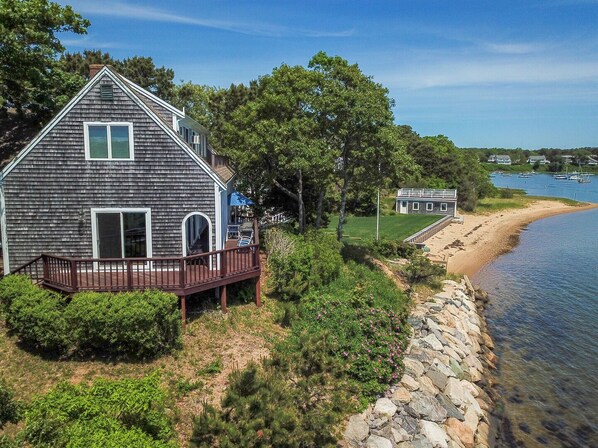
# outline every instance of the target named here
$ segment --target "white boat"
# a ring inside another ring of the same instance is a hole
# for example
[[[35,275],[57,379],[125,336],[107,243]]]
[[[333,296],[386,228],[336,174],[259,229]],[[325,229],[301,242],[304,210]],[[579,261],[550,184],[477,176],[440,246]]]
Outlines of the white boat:
[[[564,180],[568,179],[568,176],[565,174],[554,174],[553,177],[554,179],[559,180]]]

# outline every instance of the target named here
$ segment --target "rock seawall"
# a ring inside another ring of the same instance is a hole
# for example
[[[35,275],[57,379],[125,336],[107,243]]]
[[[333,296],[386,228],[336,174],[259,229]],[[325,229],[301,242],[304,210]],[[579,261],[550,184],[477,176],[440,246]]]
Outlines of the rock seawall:
[[[476,303],[476,293],[466,276],[460,283],[449,281],[443,282],[443,291],[436,294],[427,301],[416,306],[409,319],[413,332],[404,360],[405,371],[399,383],[391,388],[366,411],[351,417],[345,431],[343,445],[350,447],[387,448],[476,448],[493,447],[495,436],[490,414],[493,408],[493,401],[485,391],[484,370],[495,366],[497,359],[492,351],[493,342],[485,330],[485,323]],[[484,305],[479,299],[477,304]]]

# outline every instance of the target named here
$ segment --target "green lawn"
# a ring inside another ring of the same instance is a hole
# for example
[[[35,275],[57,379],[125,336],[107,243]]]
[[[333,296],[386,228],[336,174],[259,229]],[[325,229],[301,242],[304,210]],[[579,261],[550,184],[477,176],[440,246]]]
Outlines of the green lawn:
[[[402,240],[442,218],[442,216],[430,215],[398,215],[389,215],[380,217],[380,237],[390,239],[398,239]],[[370,240],[375,238],[376,232],[376,217],[363,217],[349,216],[345,225],[344,232],[344,239],[347,241]],[[335,232],[338,224],[338,216],[332,217],[329,225],[326,231]]]

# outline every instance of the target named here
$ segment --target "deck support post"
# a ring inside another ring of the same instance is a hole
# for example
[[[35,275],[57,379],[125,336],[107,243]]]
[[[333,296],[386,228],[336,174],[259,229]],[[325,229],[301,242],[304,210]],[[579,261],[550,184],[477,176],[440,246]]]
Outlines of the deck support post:
[[[261,307],[261,288],[260,277],[258,276],[255,280],[255,299],[256,305],[257,307]]]
[[[184,296],[180,296],[181,306],[182,321],[182,325],[183,333],[185,332],[186,328],[186,296],[182,295]]]
[[[224,285],[220,287],[220,299],[221,309],[222,313],[227,313],[227,287],[228,286]]]

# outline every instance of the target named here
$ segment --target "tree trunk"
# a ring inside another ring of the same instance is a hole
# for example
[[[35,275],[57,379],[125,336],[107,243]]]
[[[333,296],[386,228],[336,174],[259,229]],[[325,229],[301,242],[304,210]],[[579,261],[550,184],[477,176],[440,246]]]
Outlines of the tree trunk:
[[[317,207],[317,213],[315,226],[317,230],[318,229],[320,228],[322,224],[323,202],[325,194],[325,190],[323,189],[322,189],[319,194],[318,198]]]
[[[345,211],[346,207],[346,203],[349,185],[350,181],[350,177],[346,169],[345,169],[343,173],[343,184],[341,190],[341,199],[339,211],[339,222],[337,228],[337,240],[341,242],[343,235],[343,229],[346,215]]]
[[[305,232],[305,208],[303,198],[303,185],[302,172],[300,169],[298,172],[298,185],[297,189],[298,205],[298,209],[299,233],[302,234]]]

